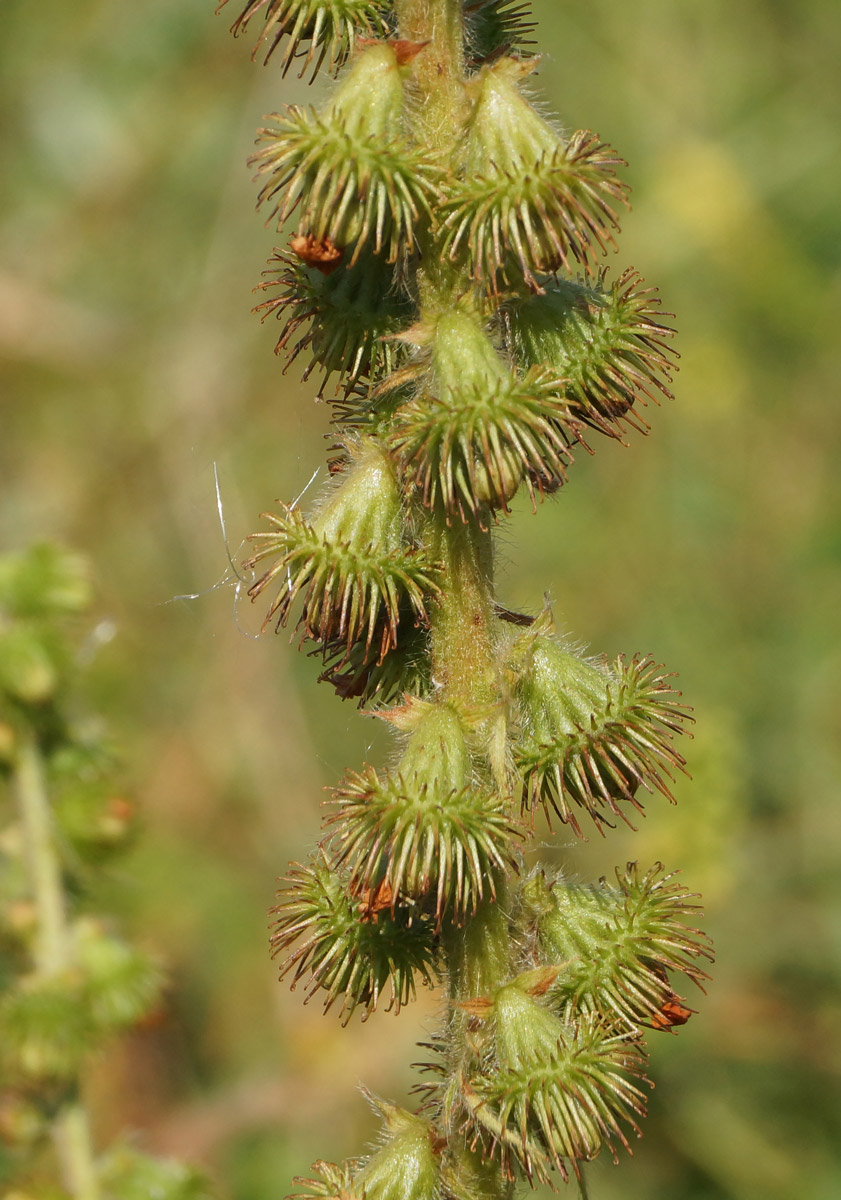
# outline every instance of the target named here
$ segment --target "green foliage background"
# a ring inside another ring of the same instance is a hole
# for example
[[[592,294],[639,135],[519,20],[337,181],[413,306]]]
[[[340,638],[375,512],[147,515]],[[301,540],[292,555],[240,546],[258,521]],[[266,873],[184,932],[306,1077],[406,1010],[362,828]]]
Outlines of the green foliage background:
[[[386,745],[380,732],[315,683],[316,665],[278,639],[255,639],[258,621],[231,581],[213,484],[216,463],[231,554],[271,500],[300,492],[323,457],[328,411],[272,358],[273,336],[247,310],[273,239],[258,217],[244,159],[262,113],[308,97],[301,82],[255,66],[226,32],[235,8],[214,19],[211,0],[4,0],[0,44],[0,291],[2,547],[59,537],[92,557],[100,598],[90,702],[107,713],[143,812],[143,834],[99,897],[173,965],[168,1013],[93,1067],[90,1092],[102,1140],[129,1126],[144,1147],[208,1163],[228,1198],[278,1198],[314,1158],[356,1153],[373,1129],[356,1081],[405,1101],[414,1047],[436,1014],[434,995],[396,1020],[384,1013],[346,1031],[275,984],[263,920],[278,874],[316,840],[321,788]],[[681,329],[678,401],[653,414],[653,436],[576,463],[569,488],[533,516],[524,507],[501,535],[500,567],[506,599],[534,612],[548,587],[559,622],[600,652],[649,651],[677,671],[698,720],[677,810],[654,801],[642,830],[562,852],[584,878],[632,857],[683,867],[685,882],[703,893],[719,957],[712,990],[687,1028],[655,1045],[653,1113],[633,1161],[591,1172],[598,1200],[836,1200],[841,1193],[841,803],[841,470],[841,208],[837,165],[841,140],[841,12],[835,0],[636,0],[544,0],[535,4],[544,56],[539,83],[569,128],[592,127],[626,155],[635,199],[618,258],[658,284]]]

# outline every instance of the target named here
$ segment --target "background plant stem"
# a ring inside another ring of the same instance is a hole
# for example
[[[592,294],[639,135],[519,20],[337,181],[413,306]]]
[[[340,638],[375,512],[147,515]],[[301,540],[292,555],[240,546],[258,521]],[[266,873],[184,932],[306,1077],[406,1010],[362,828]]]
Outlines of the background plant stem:
[[[23,740],[18,753],[15,772],[15,789],[24,837],[30,884],[37,914],[37,930],[34,953],[36,974],[45,978],[59,974],[71,967],[73,962],[72,935],[67,920],[60,859],[56,847],[52,814],[47,790],[41,753],[34,736]],[[75,1086],[55,1116],[52,1128],[53,1139],[64,1185],[76,1200],[100,1200],[88,1117]]]

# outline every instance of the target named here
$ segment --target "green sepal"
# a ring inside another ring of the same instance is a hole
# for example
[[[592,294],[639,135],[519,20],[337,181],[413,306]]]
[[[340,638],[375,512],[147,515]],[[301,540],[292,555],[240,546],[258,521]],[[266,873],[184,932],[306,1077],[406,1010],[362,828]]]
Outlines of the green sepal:
[[[277,289],[277,294],[254,309],[264,318],[273,314],[284,324],[274,352],[286,355],[285,371],[301,353],[307,352],[307,364],[302,376],[305,381],[317,367],[325,373],[318,392],[321,397],[332,374],[342,375],[342,386],[346,394],[361,378],[374,382],[396,370],[403,348],[393,337],[408,321],[412,308],[395,283],[395,271],[378,256],[364,254],[353,267],[340,267],[327,273],[305,263],[294,254],[276,250],[266,275],[271,276],[259,285],[261,290]]]
[[[475,86],[476,103],[469,127],[463,180],[450,189],[442,208],[443,251],[452,261],[466,254],[475,278],[495,290],[500,275],[511,280],[518,274],[510,270],[513,259],[529,286],[539,288],[534,273],[553,272],[562,266],[569,271],[575,262],[591,271],[595,254],[606,252],[618,227],[615,204],[625,202],[627,189],[616,178],[616,170],[624,161],[593,133],[579,130],[564,140],[538,115],[519,90],[518,79],[532,69],[516,60],[505,59],[482,70]]]
[[[250,159],[262,184],[258,202],[271,201],[278,227],[298,208],[297,234],[348,251],[351,267],[366,245],[392,263],[414,246],[414,227],[421,212],[430,213],[430,199],[437,197],[440,169],[425,150],[410,147],[402,134],[403,87],[395,53],[387,43],[381,43],[360,53],[333,99],[320,113],[295,107],[274,116],[275,125],[259,130],[260,149]]]
[[[509,817],[504,800],[470,784],[470,762],[457,716],[447,706],[431,705],[429,713],[412,735],[397,771],[380,777],[370,766],[361,773],[349,772],[334,794],[335,811],[327,821],[334,833],[339,861],[349,870],[355,888],[385,888],[393,908],[408,902],[433,909],[438,928],[446,917],[461,925],[484,898],[495,899],[496,879],[517,870],[516,844],[522,833]]]
[[[674,365],[669,356],[674,354],[667,341],[675,332],[663,323],[656,289],[646,287],[639,273],[629,269],[608,287],[603,274],[594,287],[560,280],[546,282],[542,293],[514,298],[502,309],[507,336],[514,359],[524,367],[541,366],[564,378],[563,393],[576,417],[609,436],[621,437],[624,422],[646,433],[649,427],[633,409],[635,402],[657,401],[657,395],[673,398],[667,384],[671,382]]]
[[[375,0],[249,0],[231,28],[235,36],[245,32],[251,19],[263,10],[264,27],[251,54],[255,59],[261,47],[268,42],[264,61],[268,62],[284,39],[288,38],[281,60],[282,74],[286,74],[296,57],[304,57],[300,77],[312,66],[312,81],[325,62],[330,72],[335,72],[346,60],[353,50],[357,38],[361,33],[369,37],[385,35],[388,28],[383,5]],[[305,51],[301,43],[309,43]],[[228,0],[221,0],[220,9]]]
[[[636,1118],[646,1115],[645,1095],[637,1083],[646,1081],[644,1052],[637,1041],[615,1034],[600,1021],[586,1015],[573,1022],[566,1022],[514,982],[500,989],[493,998],[493,1059],[480,1074],[463,1082],[462,1097],[475,1130],[509,1174],[516,1164],[528,1178],[546,1181],[552,1166],[566,1179],[570,1168],[577,1176],[580,1162],[593,1160],[604,1147],[616,1158],[615,1143],[628,1146],[625,1128],[639,1134]]]
[[[668,1006],[678,999],[669,982],[668,972],[681,973],[700,986],[709,976],[699,967],[699,959],[713,960],[709,938],[688,922],[702,914],[694,895],[675,881],[675,873],[666,874],[659,862],[643,873],[636,862],[629,862],[624,870],[616,869],[617,886],[609,886],[604,877],[597,885],[570,885],[559,879],[549,882],[541,870],[523,882],[519,894],[525,918],[535,931],[540,959],[559,965],[551,994],[561,1007],[571,1005],[574,1011],[598,1013],[615,1025],[634,1031],[643,1025],[669,1029]]]
[[[204,1176],[197,1170],[174,1160],[154,1158],[124,1144],[110,1150],[100,1163],[98,1171],[103,1200],[196,1200],[215,1200],[216,1193]]]
[[[472,0],[465,7],[468,51],[471,61],[478,66],[515,50],[521,55],[528,54],[535,43],[531,36],[536,28],[536,22],[531,19],[531,7],[523,0]]]
[[[319,641],[329,649],[343,642],[349,651],[355,642],[362,641],[368,654],[377,634],[379,642],[374,651],[381,660],[395,643],[402,602],[407,601],[417,622],[426,623],[426,600],[438,592],[438,572],[421,551],[407,544],[402,494],[391,464],[372,442],[350,442],[351,461],[332,486],[320,510],[308,522],[296,507],[285,507],[281,514],[263,513],[273,530],[249,536],[261,548],[243,564],[250,571],[269,558],[273,562],[248,591],[253,601],[270,585],[279,585],[266,617],[266,625],[276,618],[278,628],[285,624],[296,597],[303,595],[303,608],[299,623],[305,636]]]
[[[622,802],[642,811],[637,789],[657,790],[673,801],[669,785],[674,769],[683,770],[686,762],[672,741],[690,719],[686,708],[652,659],[635,657],[629,664],[621,657],[609,666],[591,663],[564,649],[551,638],[528,631],[516,643],[527,648],[527,665],[518,668],[515,689],[520,727],[513,747],[516,762],[524,778],[524,799],[532,808],[541,803],[548,816],[550,808],[581,837],[582,833],[575,810],[583,807],[600,829],[615,815],[630,823]]]
[[[417,974],[427,986],[434,982],[435,941],[430,923],[406,907],[391,908],[390,902],[380,901],[380,893],[371,889],[367,895],[351,886],[347,873],[339,869],[322,851],[308,864],[291,863],[284,887],[277,894],[271,943],[273,957],[291,950],[280,966],[281,979],[290,974],[293,990],[300,980],[307,977],[305,1002],[318,992],[323,990],[325,1011],[341,998],[341,1013],[347,1020],[358,1007],[370,1014],[384,1000],[386,1008],[398,1011],[415,996]]]

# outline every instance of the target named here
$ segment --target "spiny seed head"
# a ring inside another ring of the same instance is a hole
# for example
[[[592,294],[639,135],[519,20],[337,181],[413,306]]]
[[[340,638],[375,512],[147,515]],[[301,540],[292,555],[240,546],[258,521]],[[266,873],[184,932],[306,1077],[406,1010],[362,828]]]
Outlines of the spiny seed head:
[[[514,754],[524,778],[526,803],[550,808],[581,837],[576,810],[579,806],[589,813],[600,830],[616,815],[630,824],[623,802],[642,811],[637,789],[656,790],[673,800],[669,785],[672,769],[684,769],[685,761],[673,745],[674,735],[683,731],[689,713],[651,658],[617,659],[611,666],[595,665],[566,650],[550,637],[530,630],[518,640],[518,646],[528,648],[528,663],[519,673],[515,687],[520,724]]]
[[[301,76],[311,67],[313,79],[325,62],[329,70],[336,71],[350,54],[360,33],[370,36],[386,34],[387,22],[383,5],[373,0],[249,0],[231,28],[236,37],[245,31],[252,19],[261,13],[265,23],[252,54],[253,59],[265,45],[265,63],[286,40],[281,58],[282,74],[286,74],[296,57],[303,57]],[[220,10],[228,1],[221,0]]]
[[[700,916],[697,899],[658,863],[644,873],[636,863],[628,863],[624,871],[616,870],[617,886],[610,887],[603,878],[598,885],[570,885],[557,878],[550,883],[542,871],[535,872],[519,889],[524,916],[535,929],[540,959],[559,964],[551,995],[562,1010],[571,1004],[574,1011],[595,1012],[618,1029],[634,1032],[642,1027],[669,1028],[668,1014],[679,999],[669,981],[669,972],[680,972],[700,986],[708,977],[699,965],[699,959],[713,960],[708,938],[688,922]]]
[[[520,295],[507,301],[502,311],[506,337],[512,356],[524,366],[541,366],[564,378],[563,392],[575,417],[608,436],[620,437],[626,423],[645,433],[649,427],[633,407],[637,402],[657,401],[658,394],[669,398],[674,352],[668,343],[674,331],[663,323],[656,289],[648,288],[637,272],[628,270],[609,286],[603,272],[595,286],[559,280],[547,281],[539,294]]]
[[[567,467],[572,460],[571,445],[578,437],[582,425],[572,417],[569,404],[561,398],[562,380],[544,368],[530,369],[520,378],[504,364],[477,317],[459,309],[441,316],[428,336],[428,374],[417,396],[396,411],[390,436],[390,445],[417,486],[423,504],[432,509],[442,506],[448,519],[480,516],[485,509],[508,511],[508,504],[524,480],[533,498],[536,489],[550,491],[565,481]]]
[[[376,255],[384,251],[390,264],[414,247],[414,224],[436,194],[440,170],[427,152],[408,147],[402,131],[403,90],[397,56],[390,43],[378,43],[360,53],[331,101],[319,112],[289,107],[284,115],[274,114],[274,124],[259,130],[258,149],[250,160],[262,185],[258,202],[271,202],[278,227],[297,210],[297,235],[347,251],[347,266],[353,266],[366,246]]]
[[[273,956],[286,955],[281,962],[280,979],[290,975],[293,988],[306,977],[306,1000],[323,991],[325,1011],[340,999],[342,1015],[348,1019],[358,1007],[367,1015],[383,1001],[387,1009],[398,1010],[415,995],[417,975],[426,985],[433,982],[434,940],[430,924],[405,907],[392,907],[381,892],[352,887],[348,875],[321,851],[309,864],[292,863],[277,896],[271,942]]]
[[[548,1171],[554,1167],[566,1180],[570,1167],[577,1176],[580,1162],[593,1160],[604,1147],[616,1158],[615,1142],[628,1146],[623,1126],[639,1134],[636,1118],[646,1114],[645,1095],[636,1081],[645,1082],[645,1056],[638,1042],[625,1036],[617,1036],[599,1020],[585,1015],[573,1022],[565,1021],[515,981],[496,992],[492,1002],[493,1052],[483,1071],[462,1081],[462,1102],[467,1112],[467,1123],[509,1174],[516,1164],[529,1179],[548,1180]]]
[[[308,354],[303,376],[305,381],[317,367],[325,373],[319,391],[320,396],[332,375],[340,375],[345,396],[363,378],[375,382],[395,369],[404,347],[393,336],[407,323],[412,310],[396,279],[394,269],[379,256],[364,253],[351,268],[341,262],[327,273],[321,266],[308,264],[299,254],[277,250],[258,289],[274,294],[255,309],[264,319],[271,314],[284,323],[275,350],[286,357],[285,371],[302,352]]]
[[[477,281],[494,292],[500,278],[510,281],[521,278],[537,290],[536,274],[580,264],[591,271],[595,254],[606,252],[618,227],[615,205],[626,201],[626,187],[616,179],[616,168],[624,162],[594,134],[581,130],[564,141],[534,110],[519,90],[518,79],[528,67],[516,60],[505,59],[483,70],[474,86],[477,98],[468,133],[464,179],[450,188],[443,209],[444,250],[453,261],[466,256]]]
[[[380,638],[378,652],[380,659],[394,643],[403,598],[407,601],[417,621],[426,621],[426,598],[437,593],[436,571],[421,552],[407,544],[402,494],[390,463],[376,444],[365,440],[347,443],[351,461],[339,475],[320,509],[308,523],[295,508],[285,508],[280,514],[264,513],[273,529],[250,536],[261,547],[243,565],[249,571],[268,559],[272,563],[248,590],[253,601],[272,585],[278,586],[265,622],[276,620],[278,628],[285,624],[297,596],[303,596],[303,607],[299,623],[307,637],[320,641],[327,649],[342,641],[348,649],[360,639],[369,651],[376,633]]]
[[[349,870],[355,888],[385,886],[396,910],[401,903],[414,905],[419,913],[432,912],[438,928],[446,918],[461,925],[484,898],[495,899],[497,880],[517,868],[516,841],[519,833],[498,796],[467,785],[456,791],[439,790],[435,784],[419,785],[417,778],[407,780],[399,771],[382,778],[370,767],[361,773],[349,772],[334,797],[335,812],[328,818],[339,861]]]
[[[465,9],[469,53],[474,64],[480,65],[516,50],[522,55],[528,53],[535,44],[531,36],[536,28],[536,24],[531,18],[531,7],[523,0],[470,0]]]

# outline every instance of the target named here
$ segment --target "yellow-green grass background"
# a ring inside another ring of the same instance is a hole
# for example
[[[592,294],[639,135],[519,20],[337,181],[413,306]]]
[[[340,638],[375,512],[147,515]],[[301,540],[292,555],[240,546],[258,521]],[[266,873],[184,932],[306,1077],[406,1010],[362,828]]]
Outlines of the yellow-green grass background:
[[[171,964],[167,1017],[123,1042],[92,1069],[89,1090],[100,1145],[129,1128],[141,1146],[205,1163],[229,1200],[277,1200],[315,1158],[358,1154],[374,1130],[357,1082],[405,1103],[417,1041],[435,1025],[436,997],[346,1028],[276,983],[265,932],[276,876],[317,841],[321,793],[348,766],[389,755],[383,733],[315,682],[318,667],[281,638],[256,639],[256,615],[230,582],[213,481],[216,464],[231,554],[275,499],[295,497],[324,458],[330,411],[272,355],[274,332],[248,313],[264,261],[280,239],[264,227],[244,161],[261,114],[307,98],[303,84],[249,62],[250,44],[227,35],[235,7],[214,18],[212,0],[3,0],[0,16],[0,291],[2,548],[60,538],[92,559],[100,630],[111,631],[90,672],[89,703],[106,713],[144,816],[141,837],[92,898]],[[592,127],[627,157],[634,198],[614,268],[632,264],[658,285],[681,330],[677,401],[651,413],[653,434],[578,460],[568,487],[533,516],[524,504],[498,535],[501,600],[536,611],[548,590],[560,625],[598,652],[650,652],[678,673],[698,723],[676,809],[655,798],[641,829],[572,847],[556,833],[546,853],[588,880],[631,858],[664,861],[704,896],[719,958],[709,995],[679,1037],[653,1036],[653,1111],[632,1159],[591,1170],[597,1200],[836,1200],[841,1194],[841,873],[841,544],[839,459],[841,348],[841,9],[835,0],[545,0],[535,4],[544,52],[538,83],[568,128]]]

